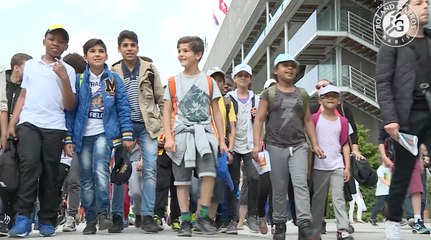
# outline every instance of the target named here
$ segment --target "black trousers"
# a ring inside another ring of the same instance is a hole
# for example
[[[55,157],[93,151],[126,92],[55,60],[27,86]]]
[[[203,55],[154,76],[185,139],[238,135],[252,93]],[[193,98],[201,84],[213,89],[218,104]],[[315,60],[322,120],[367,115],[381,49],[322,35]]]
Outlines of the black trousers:
[[[378,212],[382,211],[385,205],[385,201],[387,204],[388,199],[388,195],[380,195],[382,196],[377,196],[377,200],[373,208],[370,218],[375,220],[378,213]]]
[[[19,140],[17,148],[20,159],[19,170],[19,185],[17,191],[17,197],[15,207],[17,213],[26,216],[30,218],[39,188],[39,199],[40,203],[39,220],[41,224],[50,224],[55,226],[56,222],[57,212],[59,204],[59,197],[60,193],[57,182],[59,164],[63,145],[62,141],[65,135],[65,130],[43,129],[26,122],[17,126],[17,133]]]
[[[258,202],[258,216],[261,218],[266,216],[266,203],[268,202],[269,207],[268,210],[268,215],[270,218],[270,222],[272,226],[272,214],[273,210],[272,205],[272,188],[270,176],[270,172],[260,175],[260,190]],[[269,203],[268,201],[269,198]]]
[[[168,192],[172,193],[171,194],[170,211],[171,220],[178,219],[181,214],[178,203],[177,194],[176,188],[174,184],[174,177],[172,171],[172,160],[164,153],[158,157],[157,162],[157,174],[156,193],[155,208],[154,210],[155,214],[161,218],[165,217],[166,209],[168,202]]]
[[[414,156],[397,142],[394,143],[395,152],[395,170],[392,176],[388,201],[388,215],[387,219],[393,221],[401,221],[403,213],[403,209],[402,206],[406,195],[417,156]],[[414,111],[412,110],[409,117],[409,132],[406,133],[416,135],[418,138],[418,144],[424,143],[430,151],[431,149],[431,115],[429,111]]]
[[[228,213],[228,221],[236,221],[237,217],[237,193],[239,185],[241,160],[243,161],[244,166],[247,173],[247,180],[248,188],[254,191],[248,191],[248,216],[257,216],[258,212],[259,182],[259,175],[256,169],[253,165],[251,161],[255,161],[251,157],[251,153],[241,154],[234,152],[233,155],[233,163],[228,166],[230,174],[232,178],[234,186],[233,192],[226,188],[227,203]]]

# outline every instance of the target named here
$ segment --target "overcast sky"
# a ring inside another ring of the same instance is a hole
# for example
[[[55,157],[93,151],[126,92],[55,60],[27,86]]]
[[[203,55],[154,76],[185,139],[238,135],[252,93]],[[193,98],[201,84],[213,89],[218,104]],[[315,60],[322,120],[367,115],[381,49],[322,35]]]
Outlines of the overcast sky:
[[[216,36],[218,29],[213,20],[213,12],[218,6],[218,0],[42,0],[38,1],[30,0],[0,0],[0,17],[1,31],[0,62],[9,70],[11,56],[18,52],[23,52],[31,55],[35,58],[44,54],[44,48],[42,42],[47,27],[52,24],[59,23],[63,24],[70,34],[69,48],[64,55],[69,52],[76,52],[82,54],[82,46],[89,38],[100,38],[106,43],[108,50],[108,61],[109,65],[121,59],[121,55],[117,52],[117,37],[120,31],[127,29],[138,33],[140,50],[139,54],[152,58],[160,73],[163,83],[167,82],[168,77],[177,73],[182,69],[177,60],[176,41],[181,37],[187,35],[196,35],[208,41],[209,49]]]

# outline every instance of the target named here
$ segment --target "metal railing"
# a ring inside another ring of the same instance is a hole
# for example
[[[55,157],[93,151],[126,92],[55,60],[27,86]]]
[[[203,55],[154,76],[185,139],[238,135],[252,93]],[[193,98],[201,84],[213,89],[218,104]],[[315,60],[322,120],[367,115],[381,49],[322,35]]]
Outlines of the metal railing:
[[[369,76],[357,69],[349,65],[344,65],[346,66],[343,66],[341,82],[342,86],[348,87],[360,93],[369,98],[377,103],[376,83],[375,79]]]
[[[347,18],[345,21],[341,21],[340,24],[341,30],[346,31],[356,36],[377,47],[380,47],[381,43],[379,39],[377,38],[376,34],[383,34],[380,32],[374,32],[373,24],[372,22],[353,13],[349,11],[347,11]]]

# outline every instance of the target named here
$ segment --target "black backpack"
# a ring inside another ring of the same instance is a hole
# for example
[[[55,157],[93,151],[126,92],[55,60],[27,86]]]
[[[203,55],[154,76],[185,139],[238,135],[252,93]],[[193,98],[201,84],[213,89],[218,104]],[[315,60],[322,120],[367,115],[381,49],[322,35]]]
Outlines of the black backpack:
[[[0,191],[13,191],[17,189],[18,185],[18,175],[19,159],[18,154],[16,148],[16,141],[9,139],[8,142],[8,147],[5,151],[0,157]]]

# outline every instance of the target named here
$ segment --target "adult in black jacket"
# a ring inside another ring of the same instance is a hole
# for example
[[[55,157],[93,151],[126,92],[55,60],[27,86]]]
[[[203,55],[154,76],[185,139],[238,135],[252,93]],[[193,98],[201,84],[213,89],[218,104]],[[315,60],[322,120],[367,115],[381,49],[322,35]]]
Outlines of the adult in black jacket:
[[[431,115],[425,95],[429,92],[431,72],[431,31],[423,28],[428,22],[428,9],[429,5],[428,1],[410,0],[409,5],[417,15],[419,19],[418,33],[411,29],[406,33],[411,36],[415,36],[413,40],[405,46],[393,48],[382,44],[377,57],[376,82],[378,102],[380,106],[385,130],[393,138],[397,141],[399,132],[403,132],[416,135],[419,139],[418,143],[425,143],[430,150],[431,144],[431,133],[427,130],[431,128]],[[388,214],[386,225],[386,238],[395,239],[400,239],[400,223],[402,216],[402,206],[409,184],[416,157],[411,154],[396,142],[394,145],[396,158],[402,160],[396,162],[396,166],[392,177],[389,195]]]

